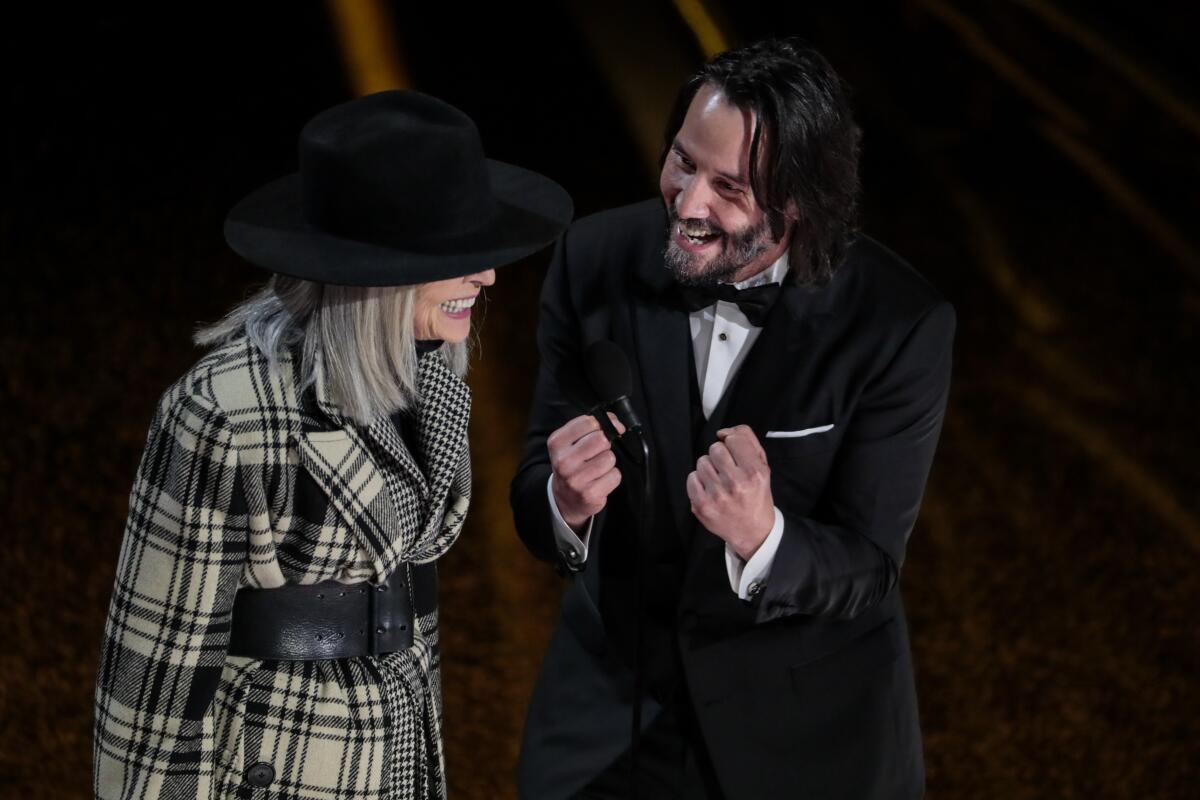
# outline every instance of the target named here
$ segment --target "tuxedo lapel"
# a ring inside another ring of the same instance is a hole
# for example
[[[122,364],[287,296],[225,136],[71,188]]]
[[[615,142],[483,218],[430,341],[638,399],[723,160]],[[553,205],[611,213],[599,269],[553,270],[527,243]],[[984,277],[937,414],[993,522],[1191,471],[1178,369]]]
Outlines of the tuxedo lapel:
[[[727,389],[721,405],[726,406],[723,413],[713,415],[721,425],[712,429],[710,441],[715,439],[716,429],[744,424],[750,426],[761,441],[766,433],[766,422],[775,406],[792,401],[794,392],[789,389],[807,352],[813,352],[812,344],[819,335],[829,312],[828,306],[831,292],[828,288],[809,288],[786,283],[769,315],[763,330],[747,355],[732,383]]]
[[[637,293],[632,314],[639,374],[646,404],[656,466],[657,492],[667,497],[672,521],[679,532],[690,530],[691,516],[685,482],[692,467],[692,435],[688,381],[696,379],[690,373],[688,351],[691,345],[687,312],[670,298],[671,278],[658,255],[645,265],[643,290]]]
[[[763,329],[704,426],[698,446],[705,449],[717,439],[717,430],[742,424],[749,425],[761,442],[766,434],[766,423],[775,407],[794,400],[793,385],[800,360],[805,357],[828,314],[829,290],[807,288],[785,283],[783,290],[769,314]],[[700,528],[703,533],[692,538],[692,563],[699,564],[704,557],[702,552],[723,543],[718,537]],[[724,564],[722,556],[712,556]],[[723,574],[723,567],[713,572]]]

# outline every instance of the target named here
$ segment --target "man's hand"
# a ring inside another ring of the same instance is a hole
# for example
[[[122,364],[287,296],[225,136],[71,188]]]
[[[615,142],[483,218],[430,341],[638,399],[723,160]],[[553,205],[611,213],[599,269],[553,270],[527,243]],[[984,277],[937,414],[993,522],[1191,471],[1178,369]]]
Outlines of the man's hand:
[[[548,436],[547,443],[553,474],[551,486],[555,501],[563,520],[576,531],[590,518],[605,507],[607,498],[621,482],[621,475],[616,466],[616,457],[597,420],[590,415],[582,415],[571,420]],[[624,433],[625,427],[610,412],[609,417],[618,433]]]
[[[774,506],[770,483],[770,470],[764,450],[749,426],[741,425],[734,428],[717,431],[718,441],[709,448],[708,454],[698,458],[696,469],[687,477],[687,489],[692,512],[705,528],[725,541],[737,555],[747,562],[769,534],[774,524]]]

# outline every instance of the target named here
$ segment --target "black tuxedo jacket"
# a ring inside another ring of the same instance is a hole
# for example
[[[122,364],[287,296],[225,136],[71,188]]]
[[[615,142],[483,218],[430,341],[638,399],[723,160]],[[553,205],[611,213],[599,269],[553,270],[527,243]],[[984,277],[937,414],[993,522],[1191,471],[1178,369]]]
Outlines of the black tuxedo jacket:
[[[662,201],[654,200],[582,218],[561,239],[543,286],[538,336],[542,360],[524,455],[510,494],[518,531],[526,546],[542,560],[560,561],[545,487],[550,474],[545,438],[579,411],[567,402],[555,378],[592,340],[612,339],[628,354],[634,370],[634,406],[646,424],[657,457],[654,533],[638,544],[631,493],[639,482],[625,479],[595,522],[587,561],[565,590],[562,619],[550,643],[529,710],[517,779],[523,797],[545,800],[571,796],[628,747],[635,623],[634,552],[644,552],[646,655],[650,678],[647,723],[673,692],[687,691],[724,792],[728,798],[916,798],[923,791],[923,764],[912,668],[898,578],[941,428],[950,374],[955,312],[930,285],[894,254],[864,236],[853,244],[831,283],[815,289],[788,282],[724,398],[697,439],[691,424],[689,382],[694,382],[688,320],[662,258],[667,226]],[[750,425],[767,451],[775,504],[785,515],[785,532],[764,589],[750,603],[739,599],[728,584],[723,542],[702,528],[691,514],[684,484],[699,451],[713,441],[718,426]],[[800,437],[766,436],[829,425],[827,432]]]

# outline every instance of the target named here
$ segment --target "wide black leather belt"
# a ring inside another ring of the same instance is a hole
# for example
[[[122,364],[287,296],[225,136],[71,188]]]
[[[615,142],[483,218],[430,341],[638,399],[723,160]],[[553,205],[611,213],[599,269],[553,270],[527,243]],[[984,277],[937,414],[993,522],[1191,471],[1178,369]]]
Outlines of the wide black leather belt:
[[[414,619],[437,608],[437,578],[435,565],[431,564],[400,566],[385,582],[349,584],[330,581],[309,585],[289,585],[272,589],[240,589],[236,595],[232,616],[229,654],[269,660],[319,660],[381,655],[406,649],[412,645]]]

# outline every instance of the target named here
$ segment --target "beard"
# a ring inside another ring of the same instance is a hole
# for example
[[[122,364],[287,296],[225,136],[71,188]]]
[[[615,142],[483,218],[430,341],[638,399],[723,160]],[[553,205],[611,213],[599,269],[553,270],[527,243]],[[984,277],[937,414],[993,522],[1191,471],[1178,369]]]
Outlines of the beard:
[[[709,230],[720,235],[721,249],[706,262],[699,255],[688,252],[675,243],[673,235],[680,220],[673,206],[668,206],[668,220],[667,243],[664,252],[665,265],[679,284],[690,286],[706,286],[732,282],[733,277],[751,262],[776,244],[771,234],[766,216],[757,224],[730,233],[708,222]]]

